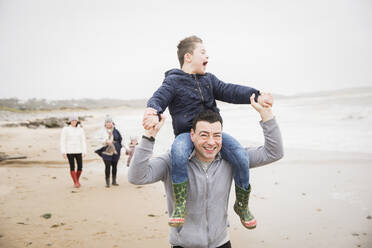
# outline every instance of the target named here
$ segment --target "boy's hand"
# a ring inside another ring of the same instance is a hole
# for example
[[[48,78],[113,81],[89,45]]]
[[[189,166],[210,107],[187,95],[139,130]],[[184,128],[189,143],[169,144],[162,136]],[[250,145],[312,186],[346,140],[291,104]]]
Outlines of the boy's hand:
[[[274,99],[273,98],[272,94],[270,93],[263,93],[258,96],[258,102],[261,106],[266,107],[272,107]]]
[[[143,125],[144,129],[148,130],[150,129],[159,123],[159,118],[157,114],[157,110],[156,110],[152,108],[146,108],[145,113],[144,111],[143,121]]]
[[[150,129],[146,129],[145,133],[144,135],[148,137],[153,137],[155,138],[157,134],[163,125],[165,121],[166,117],[162,114],[161,115],[161,119],[160,123],[158,119],[158,124],[155,124],[157,125],[151,127]]]

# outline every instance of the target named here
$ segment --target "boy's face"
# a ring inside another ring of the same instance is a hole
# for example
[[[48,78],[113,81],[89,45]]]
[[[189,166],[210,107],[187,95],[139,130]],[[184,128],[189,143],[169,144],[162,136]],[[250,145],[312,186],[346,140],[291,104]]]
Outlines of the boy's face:
[[[198,74],[205,74],[206,72],[206,68],[208,61],[209,58],[204,47],[202,43],[196,43],[195,46],[195,48],[192,55],[190,56],[190,60],[192,71],[193,73]]]

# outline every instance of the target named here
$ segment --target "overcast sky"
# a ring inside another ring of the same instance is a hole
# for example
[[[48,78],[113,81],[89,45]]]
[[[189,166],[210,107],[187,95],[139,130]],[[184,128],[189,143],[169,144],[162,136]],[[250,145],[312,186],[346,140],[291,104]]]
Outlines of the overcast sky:
[[[226,82],[237,83],[280,94],[286,94],[362,86],[372,86],[372,0],[311,0],[307,1],[291,0],[194,1],[160,0],[154,1],[94,0],[0,0],[0,97],[63,99],[74,98],[100,98],[107,97],[129,99],[150,97],[161,84],[166,70],[179,67],[175,48],[182,38],[195,34],[203,39],[210,58],[207,70]]]

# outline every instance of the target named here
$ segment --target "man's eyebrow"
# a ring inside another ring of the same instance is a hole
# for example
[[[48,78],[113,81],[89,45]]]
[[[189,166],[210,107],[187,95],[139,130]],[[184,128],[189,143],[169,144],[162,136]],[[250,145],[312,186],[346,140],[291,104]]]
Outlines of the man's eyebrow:
[[[202,130],[198,133],[200,134],[205,133],[206,134],[210,134],[210,132],[203,130]],[[214,132],[213,135],[220,134],[222,134],[222,132]]]

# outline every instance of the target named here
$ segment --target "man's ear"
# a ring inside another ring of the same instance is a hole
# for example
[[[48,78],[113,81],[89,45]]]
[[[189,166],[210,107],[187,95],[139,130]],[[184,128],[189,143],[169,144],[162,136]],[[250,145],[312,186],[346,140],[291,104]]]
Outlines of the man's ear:
[[[191,129],[190,134],[190,138],[193,143],[195,139],[195,133],[193,129]]]

